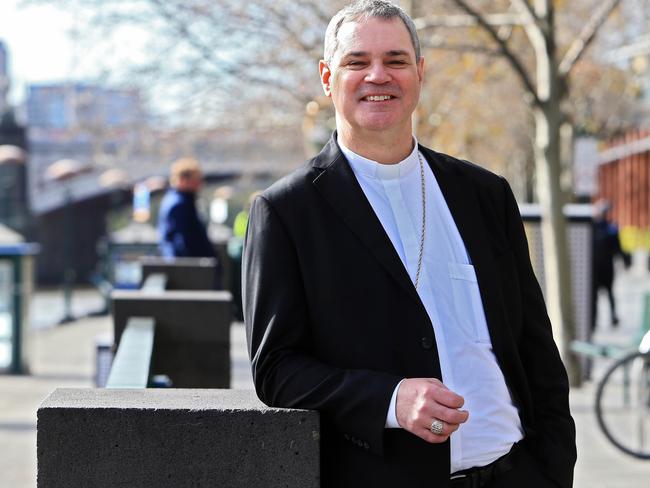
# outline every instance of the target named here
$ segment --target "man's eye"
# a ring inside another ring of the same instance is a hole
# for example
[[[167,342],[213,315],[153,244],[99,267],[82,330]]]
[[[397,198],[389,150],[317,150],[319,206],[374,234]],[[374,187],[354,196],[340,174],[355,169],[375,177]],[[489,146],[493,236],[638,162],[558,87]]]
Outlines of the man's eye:
[[[352,66],[357,67],[362,66],[366,63],[364,63],[361,61],[350,61],[348,64],[348,66]]]
[[[401,66],[406,64],[406,62],[402,60],[393,60],[389,62],[389,64],[394,65]]]

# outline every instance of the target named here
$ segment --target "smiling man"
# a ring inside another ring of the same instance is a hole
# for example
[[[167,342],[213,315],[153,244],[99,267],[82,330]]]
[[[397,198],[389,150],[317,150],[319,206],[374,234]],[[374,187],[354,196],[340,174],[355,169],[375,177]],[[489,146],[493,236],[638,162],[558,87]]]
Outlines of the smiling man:
[[[411,119],[422,87],[424,64],[413,22],[399,7],[379,0],[356,2],[337,13],[328,26],[320,75],[325,94],[333,99],[337,130],[321,153],[299,170],[273,185],[255,200],[251,210],[244,257],[244,306],[249,348],[257,394],[271,406],[315,409],[321,412],[322,487],[532,488],[571,487],[575,460],[575,428],[569,412],[567,377],[554,342],[540,289],[532,271],[527,244],[516,202],[506,181],[477,166],[420,146],[412,133]]]

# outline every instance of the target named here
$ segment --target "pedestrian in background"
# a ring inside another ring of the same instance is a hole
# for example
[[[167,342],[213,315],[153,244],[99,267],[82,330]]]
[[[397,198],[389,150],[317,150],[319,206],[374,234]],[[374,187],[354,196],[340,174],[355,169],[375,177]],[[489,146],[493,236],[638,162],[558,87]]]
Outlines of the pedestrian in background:
[[[208,257],[217,259],[214,247],[208,237],[204,223],[200,219],[198,215],[195,202],[197,194],[203,183],[203,177],[201,169],[197,161],[193,159],[179,159],[171,165],[170,188],[165,195],[161,203],[158,219],[159,245],[161,255],[165,257]],[[217,276],[217,286],[220,280]]]
[[[614,270],[614,258],[619,255],[623,260],[627,268],[630,264],[630,256],[622,250],[617,226],[608,220],[608,215],[611,210],[611,204],[605,200],[599,200],[595,205],[595,210],[592,239],[593,265],[592,310],[592,333],[595,329],[597,322],[597,310],[598,294],[601,289],[605,289],[609,301],[612,327],[617,327],[619,323],[619,318],[617,314],[615,298],[613,292]]]

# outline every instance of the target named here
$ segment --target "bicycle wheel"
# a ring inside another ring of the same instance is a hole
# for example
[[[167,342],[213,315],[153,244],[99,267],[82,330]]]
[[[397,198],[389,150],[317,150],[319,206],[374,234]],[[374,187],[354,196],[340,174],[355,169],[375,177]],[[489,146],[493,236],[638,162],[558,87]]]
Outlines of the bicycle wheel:
[[[650,353],[632,353],[614,363],[607,371],[598,386],[596,397],[596,414],[599,426],[607,438],[619,449],[627,454],[642,459],[650,459]]]

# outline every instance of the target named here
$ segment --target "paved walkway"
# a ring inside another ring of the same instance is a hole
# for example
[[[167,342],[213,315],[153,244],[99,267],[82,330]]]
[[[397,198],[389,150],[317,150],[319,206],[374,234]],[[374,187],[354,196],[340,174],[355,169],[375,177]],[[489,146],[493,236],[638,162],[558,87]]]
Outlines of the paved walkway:
[[[32,374],[28,376],[0,376],[0,488],[33,488],[36,483],[36,410],[43,399],[58,387],[93,387],[95,351],[94,341],[97,335],[111,332],[110,317],[85,318],[64,326],[54,326],[62,313],[60,294],[52,292],[39,292],[33,301],[31,344],[32,352]],[[598,429],[593,411],[594,385],[588,384],[571,392],[571,406],[577,424],[579,459],[576,471],[576,488],[644,488],[650,485],[650,461],[638,461],[619,452],[611,446]],[[650,276],[640,269],[622,274],[617,283],[616,290],[622,322],[618,329],[613,330],[606,325],[609,316],[603,298],[600,304],[602,322],[596,339],[626,343],[635,332],[641,314],[640,300],[644,292],[650,291]],[[252,388],[246,352],[244,328],[241,324],[234,324],[231,330],[233,373],[233,388]],[[92,290],[74,294],[73,313],[82,314],[98,309],[101,305],[100,299]],[[594,377],[599,378],[605,363],[601,362],[594,372]]]

